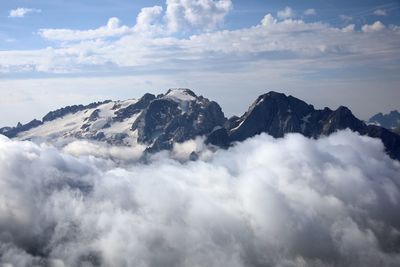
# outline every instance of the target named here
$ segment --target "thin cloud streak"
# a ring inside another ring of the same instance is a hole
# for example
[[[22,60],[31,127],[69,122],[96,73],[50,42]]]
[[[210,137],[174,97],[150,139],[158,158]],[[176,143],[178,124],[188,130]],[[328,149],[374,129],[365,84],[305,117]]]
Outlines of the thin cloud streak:
[[[39,13],[43,12],[39,9],[27,8],[18,8],[9,11],[9,18],[24,18],[27,14],[32,13]]]

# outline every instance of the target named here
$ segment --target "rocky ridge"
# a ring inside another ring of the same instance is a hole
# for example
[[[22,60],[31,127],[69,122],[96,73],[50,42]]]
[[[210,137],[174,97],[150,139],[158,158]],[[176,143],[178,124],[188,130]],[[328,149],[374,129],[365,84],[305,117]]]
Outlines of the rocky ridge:
[[[272,92],[259,96],[244,114],[240,117],[234,116],[228,119],[224,115],[221,108],[217,103],[202,96],[197,96],[192,90],[179,88],[169,90],[164,94],[156,95],[146,94],[138,100],[132,99],[121,101],[108,101],[93,103],[85,106],[79,105],[66,107],[50,112],[40,120],[34,120],[24,125],[1,128],[0,133],[12,138],[23,140],[43,140],[53,142],[69,138],[90,139],[109,143],[115,145],[143,145],[148,152],[154,152],[171,149],[174,143],[180,143],[194,138],[198,136],[205,136],[207,144],[225,148],[231,145],[261,133],[266,133],[276,138],[282,137],[288,133],[298,133],[311,138],[315,138],[348,128],[363,135],[381,139],[385,146],[387,152],[392,158],[400,159],[400,136],[380,126],[367,124],[355,117],[347,107],[341,106],[335,110],[327,108],[319,110],[297,98],[280,93]]]

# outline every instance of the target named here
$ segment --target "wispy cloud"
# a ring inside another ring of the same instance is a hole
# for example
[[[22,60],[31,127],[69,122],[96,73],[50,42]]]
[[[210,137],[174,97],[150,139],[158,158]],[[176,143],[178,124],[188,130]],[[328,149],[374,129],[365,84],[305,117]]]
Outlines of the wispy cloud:
[[[378,16],[387,16],[387,12],[385,10],[381,9],[378,9],[374,11],[374,14]]]
[[[313,8],[309,8],[311,9],[308,9],[304,11],[304,15],[309,16],[313,16],[317,14],[316,10]]]
[[[342,14],[340,14],[339,17],[341,20],[347,23],[353,20],[353,17],[348,15]]]
[[[40,9],[24,8],[15,8],[17,9],[10,10],[9,13],[9,17],[12,18],[22,18],[26,16],[27,14],[32,13],[41,13],[41,11]]]
[[[39,29],[39,35],[46,39],[56,41],[79,41],[97,39],[121,36],[127,34],[133,30],[128,27],[120,25],[120,21],[117,17],[111,17],[108,21],[106,25],[96,29],[84,30],[58,29]]]
[[[366,24],[362,26],[362,31],[367,33],[371,32],[375,32],[380,31],[386,28],[384,24],[379,21],[377,21],[370,25]]]

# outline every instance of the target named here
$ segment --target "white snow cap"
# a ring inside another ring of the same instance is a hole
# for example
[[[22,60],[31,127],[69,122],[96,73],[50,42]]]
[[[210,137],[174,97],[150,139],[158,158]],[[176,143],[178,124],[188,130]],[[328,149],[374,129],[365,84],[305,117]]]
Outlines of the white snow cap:
[[[172,99],[182,101],[192,101],[196,100],[196,96],[197,97],[195,93],[189,89],[185,88],[171,88],[173,89],[169,89],[165,96]]]

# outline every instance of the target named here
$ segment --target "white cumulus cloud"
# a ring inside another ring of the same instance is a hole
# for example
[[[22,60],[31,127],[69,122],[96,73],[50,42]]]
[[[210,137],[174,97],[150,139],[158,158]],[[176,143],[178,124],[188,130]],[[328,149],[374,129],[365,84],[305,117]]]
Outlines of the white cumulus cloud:
[[[363,25],[362,27],[362,31],[366,33],[373,32],[377,32],[382,30],[386,28],[384,24],[379,21],[377,21],[370,25],[368,24]]]
[[[350,24],[348,25],[343,28],[342,29],[343,32],[347,32],[350,33],[355,31],[355,24]]]
[[[261,22],[262,25],[265,26],[272,26],[272,25],[277,23],[276,17],[275,19],[271,14],[266,14],[268,15],[265,15]]]
[[[294,16],[294,11],[289,7],[285,7],[285,9],[278,11],[277,14],[278,18],[282,19],[286,19],[291,18]]]
[[[168,31],[175,32],[180,30],[184,30],[188,27],[197,28],[208,30],[212,30],[218,26],[223,22],[225,17],[233,7],[231,0],[206,0],[198,1],[176,0],[166,0],[167,5],[165,18],[167,22]]]
[[[84,30],[66,29],[43,29],[38,33],[45,39],[59,42],[43,49],[0,51],[0,72],[9,75],[17,73],[75,73],[111,71],[119,72],[123,68],[139,68],[143,72],[188,70],[191,68],[206,71],[210,70],[215,71],[216,66],[228,71],[232,68],[246,68],[253,64],[260,64],[259,69],[280,65],[289,68],[287,64],[291,59],[290,69],[297,73],[305,71],[304,64],[308,64],[312,68],[318,69],[353,65],[366,66],[366,61],[374,68],[386,68],[388,63],[397,64],[398,55],[397,45],[399,41],[398,27],[394,25],[388,26],[386,31],[381,31],[385,36],[385,41],[376,38],[369,32],[383,30],[386,26],[379,22],[369,25],[364,25],[360,31],[355,25],[348,23],[343,27],[339,28],[323,22],[308,22],[298,19],[279,19],[268,13],[258,24],[245,28],[230,30],[215,29],[210,31],[205,22],[190,26],[186,19],[191,16],[178,12],[176,16],[186,18],[175,20],[182,22],[177,27],[183,29],[176,34],[168,21],[168,7],[156,6],[142,9],[136,19],[136,25],[132,26],[123,25],[118,18],[110,18],[106,25],[93,29]],[[199,14],[208,10],[217,17],[223,13],[211,10],[228,10],[232,4],[226,1],[198,4],[198,11],[194,12],[194,7],[187,3],[179,2],[180,10],[193,9],[189,14],[197,14],[204,19],[208,16]],[[184,31],[192,27],[191,35],[185,36]],[[222,20],[205,19],[215,27],[213,22]],[[298,69],[299,63],[304,65]],[[193,18],[189,20],[196,24]]]
[[[137,33],[148,35],[171,35],[179,31],[188,32],[207,32],[215,29],[223,23],[226,16],[233,7],[231,0],[207,0],[197,1],[175,0],[166,0],[166,10],[164,11],[163,7],[159,6],[148,7],[142,8],[136,18],[136,23],[134,27],[121,26],[118,18],[110,18],[106,26],[103,26],[96,29],[84,30],[60,29],[40,29],[39,34],[46,39],[56,41],[78,41],[122,36]]]
[[[27,142],[12,141],[0,136],[0,262],[6,266],[24,267],[35,266],[281,266],[396,266],[400,259],[398,250],[400,226],[398,211],[400,207],[400,162],[391,160],[383,151],[383,146],[379,140],[362,137],[348,130],[317,140],[308,139],[298,134],[291,134],[281,139],[275,139],[264,134],[245,141],[226,151],[219,150],[203,160],[182,163],[165,154],[148,159],[147,163],[138,162],[124,165],[96,156],[109,151],[100,150],[92,155],[71,156],[51,147]],[[175,148],[183,154],[193,148],[202,149],[197,140]]]
[[[140,12],[137,17],[136,21],[135,30],[139,32],[146,33],[159,33],[163,31],[162,26],[162,21],[161,23],[163,8],[160,6],[155,6],[151,7],[148,7],[142,8]]]
[[[109,159],[119,162],[124,161],[129,162],[133,161],[137,161],[142,155],[146,147],[138,144],[134,147],[116,146],[112,146],[101,142],[97,142],[85,140],[81,140],[68,143],[62,150],[66,153],[79,157],[80,156],[92,156],[100,158]]]

